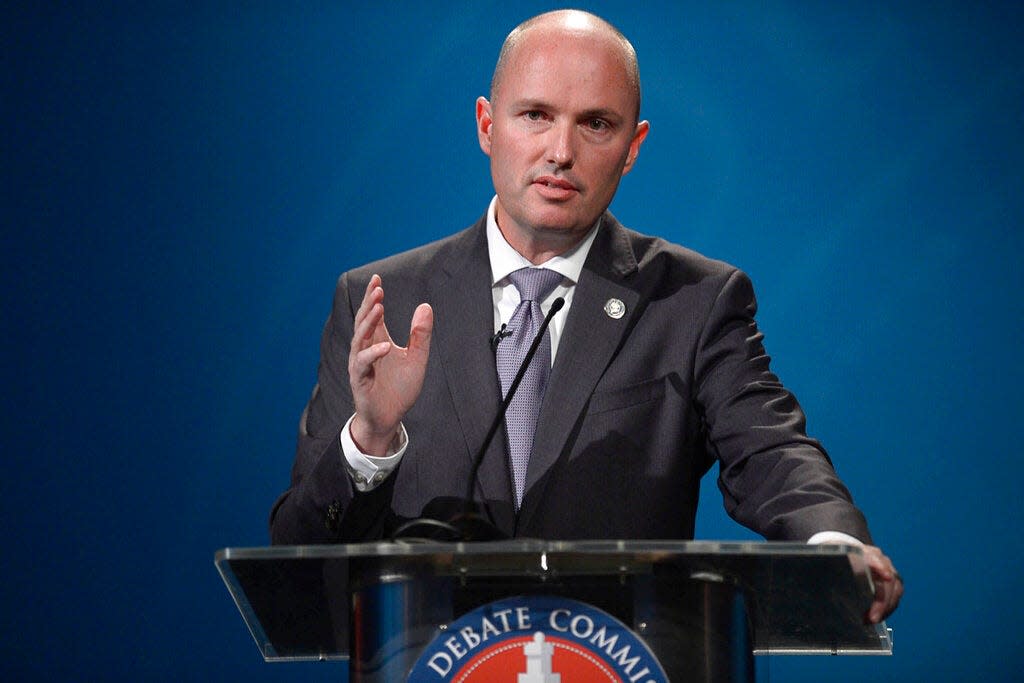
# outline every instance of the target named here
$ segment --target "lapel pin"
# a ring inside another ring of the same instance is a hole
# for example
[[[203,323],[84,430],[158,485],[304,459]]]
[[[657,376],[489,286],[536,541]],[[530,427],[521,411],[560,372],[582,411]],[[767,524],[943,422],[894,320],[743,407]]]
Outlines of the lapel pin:
[[[620,300],[616,298],[609,298],[604,305],[604,310],[609,317],[613,319],[621,319],[625,313],[626,308],[624,303]]]

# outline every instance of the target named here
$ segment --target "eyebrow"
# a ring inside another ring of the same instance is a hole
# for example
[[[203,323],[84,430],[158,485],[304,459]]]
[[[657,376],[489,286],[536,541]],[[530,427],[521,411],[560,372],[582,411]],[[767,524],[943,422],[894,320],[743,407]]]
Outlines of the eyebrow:
[[[540,99],[532,99],[528,98],[526,99],[517,100],[510,103],[511,108],[516,110],[543,109],[548,109],[552,108],[550,104]]]
[[[615,111],[610,109],[602,108],[596,108],[598,109],[586,110],[583,113],[583,117],[588,119],[595,118],[607,119],[611,121],[619,121],[624,119],[624,117]]]

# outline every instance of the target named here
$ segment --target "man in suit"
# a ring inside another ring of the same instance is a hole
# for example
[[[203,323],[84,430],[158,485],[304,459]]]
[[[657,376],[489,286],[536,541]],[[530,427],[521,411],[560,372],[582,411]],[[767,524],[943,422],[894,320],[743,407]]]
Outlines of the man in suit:
[[[526,464],[509,457],[519,427],[492,441],[475,482],[475,495],[489,521],[509,536],[561,539],[602,538],[692,538],[700,478],[717,459],[720,487],[730,515],[771,540],[862,543],[878,589],[867,618],[876,623],[896,608],[903,583],[889,559],[872,542],[864,519],[818,443],[806,436],[801,408],[772,373],[754,319],[756,306],[750,281],[738,270],[680,247],[625,229],[606,211],[622,177],[633,167],[650,124],[639,119],[640,91],[636,53],[613,26],[585,12],[561,11],[537,16],[512,31],[502,48],[488,98],[476,100],[477,132],[482,150],[489,156],[496,195],[479,223],[445,240],[345,273],[339,280],[332,312],[323,332],[318,383],[302,418],[291,488],[277,501],[270,519],[274,543],[319,543],[379,539],[407,518],[440,517],[463,497],[474,455],[482,445],[503,393],[495,367],[495,348],[521,300],[515,274],[525,267],[554,271],[552,290],[537,297],[541,313],[548,313],[555,298],[565,299],[565,309],[552,317],[539,414],[529,422]],[[388,332],[408,326],[404,347]]]

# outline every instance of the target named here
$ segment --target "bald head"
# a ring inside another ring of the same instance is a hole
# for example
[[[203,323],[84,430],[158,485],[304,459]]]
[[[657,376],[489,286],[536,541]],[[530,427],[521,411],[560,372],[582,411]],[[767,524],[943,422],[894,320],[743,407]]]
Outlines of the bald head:
[[[519,49],[529,45],[529,38],[554,38],[558,40],[599,41],[612,46],[618,55],[635,102],[635,122],[639,121],[641,93],[638,62],[634,48],[625,36],[611,24],[598,16],[580,10],[558,10],[538,15],[523,22],[508,35],[502,46],[492,78],[489,98],[493,102],[500,97],[501,84],[506,71],[514,61],[514,56]]]

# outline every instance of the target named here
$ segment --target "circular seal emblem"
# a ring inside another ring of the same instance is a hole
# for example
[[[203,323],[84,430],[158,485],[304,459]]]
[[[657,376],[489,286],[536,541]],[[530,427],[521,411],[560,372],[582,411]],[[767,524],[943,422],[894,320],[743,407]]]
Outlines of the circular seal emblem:
[[[423,650],[406,680],[412,683],[574,683],[578,681],[620,683],[667,683],[668,679],[656,658],[641,638],[620,621],[595,607],[577,601],[548,596],[523,596],[490,603],[462,616],[444,630]]]
[[[604,310],[609,317],[613,319],[621,319],[625,313],[626,308],[624,302],[616,298],[609,298],[604,305]]]

